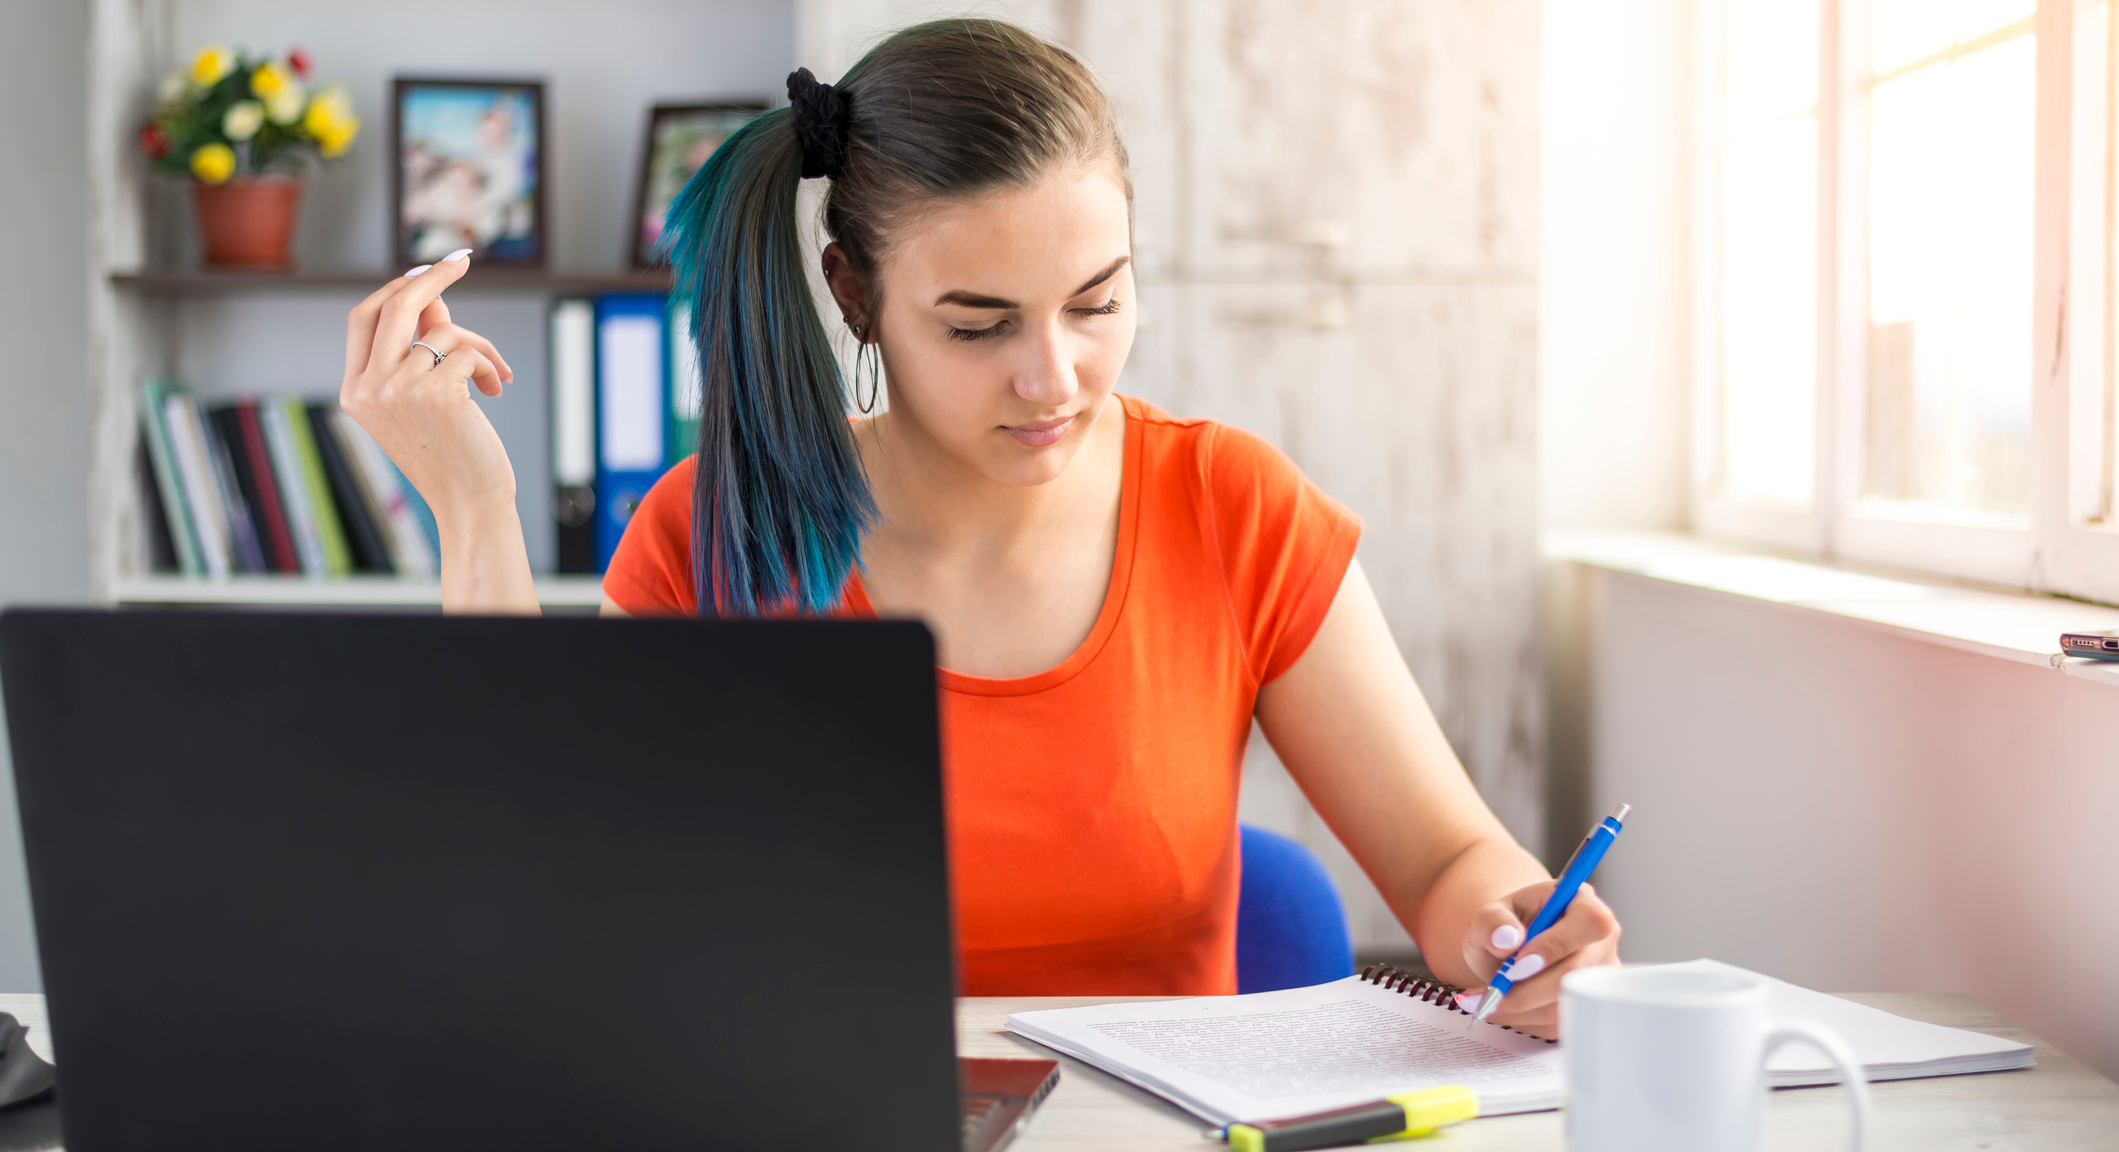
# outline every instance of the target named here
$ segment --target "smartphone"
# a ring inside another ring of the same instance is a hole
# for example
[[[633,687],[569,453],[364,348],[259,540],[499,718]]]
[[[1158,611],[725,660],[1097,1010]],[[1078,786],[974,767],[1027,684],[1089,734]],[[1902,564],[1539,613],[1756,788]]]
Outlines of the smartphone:
[[[2068,632],[2061,635],[2061,644],[2064,655],[2111,661],[2119,661],[2119,630],[2105,630],[2092,632]]]

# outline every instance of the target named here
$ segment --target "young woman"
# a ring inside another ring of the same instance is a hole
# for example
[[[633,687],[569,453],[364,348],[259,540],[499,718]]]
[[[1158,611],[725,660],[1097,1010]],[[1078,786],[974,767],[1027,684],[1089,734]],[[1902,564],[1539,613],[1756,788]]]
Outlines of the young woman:
[[[634,515],[604,582],[606,614],[814,614],[918,616],[936,633],[963,989],[968,994],[1201,994],[1233,992],[1240,764],[1254,715],[1315,807],[1354,854],[1443,979],[1477,987],[1514,948],[1552,882],[1473,791],[1397,651],[1354,553],[1360,525],[1261,439],[1210,421],[1180,419],[1112,391],[1135,334],[1130,185],[1111,110],[1092,75],[1072,56],[1007,23],[962,18],[908,28],[874,48],[833,90],[800,71],[789,79],[792,107],[765,114],[721,146],[673,208],[669,244],[680,290],[692,299],[705,396],[698,452],[657,484]],[[506,453],[465,384],[496,397],[512,372],[493,344],[451,322],[440,295],[469,269],[463,252],[385,286],[351,313],[342,405],[381,442],[432,506],[442,535],[444,605],[456,612],[537,611]],[[1531,944],[1499,1022],[1552,1034],[1560,973],[1616,960],[1619,925],[1586,887],[1564,920]],[[879,379],[888,410],[853,421],[805,269],[796,191],[803,177],[829,178],[821,272],[864,365],[851,386],[864,411]]]

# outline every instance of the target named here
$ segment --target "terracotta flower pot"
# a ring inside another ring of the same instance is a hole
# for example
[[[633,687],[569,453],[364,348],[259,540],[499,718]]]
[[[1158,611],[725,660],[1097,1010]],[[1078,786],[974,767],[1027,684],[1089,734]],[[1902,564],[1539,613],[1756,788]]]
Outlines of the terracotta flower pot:
[[[292,269],[291,244],[303,187],[301,179],[290,177],[256,177],[231,180],[221,185],[193,184],[193,199],[204,249],[204,263],[209,268],[263,271],[282,271]]]

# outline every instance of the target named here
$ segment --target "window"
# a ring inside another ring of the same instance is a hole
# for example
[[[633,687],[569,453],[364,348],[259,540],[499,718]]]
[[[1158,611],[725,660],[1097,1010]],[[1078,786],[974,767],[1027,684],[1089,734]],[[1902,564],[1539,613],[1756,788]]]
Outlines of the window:
[[[1901,515],[1934,519],[1985,519],[1998,525],[2023,527],[2029,501],[2028,441],[2031,385],[2032,261],[2036,120],[2035,34],[2030,0],[1871,0],[1867,88],[1867,364],[1859,490],[1864,498],[1905,503]]]
[[[1720,485],[1736,498],[1798,507],[1811,501],[1814,486],[1817,272],[1817,152],[1818,0],[1761,0],[1727,7],[1728,40],[1751,47],[1729,56],[1720,81],[1721,134],[1716,175],[1720,218],[1743,223],[1720,231],[1715,320],[1720,334],[1717,363],[1722,399],[1718,421]]]
[[[1840,557],[2119,602],[2119,514],[2114,492],[2119,450],[2119,394],[2113,336],[2119,332],[2119,43],[2110,0],[1696,0],[1695,327],[1695,518],[1698,526]]]

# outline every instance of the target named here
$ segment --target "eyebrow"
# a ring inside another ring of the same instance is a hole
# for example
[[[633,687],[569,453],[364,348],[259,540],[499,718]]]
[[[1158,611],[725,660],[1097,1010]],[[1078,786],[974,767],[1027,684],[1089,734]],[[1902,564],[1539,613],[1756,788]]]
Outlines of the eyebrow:
[[[1021,305],[1013,301],[959,290],[952,290],[937,298],[935,306],[952,305],[981,309],[1012,310],[1020,309]],[[1070,296],[1077,296],[1108,281],[1130,263],[1130,256],[1121,256],[1076,289]]]

